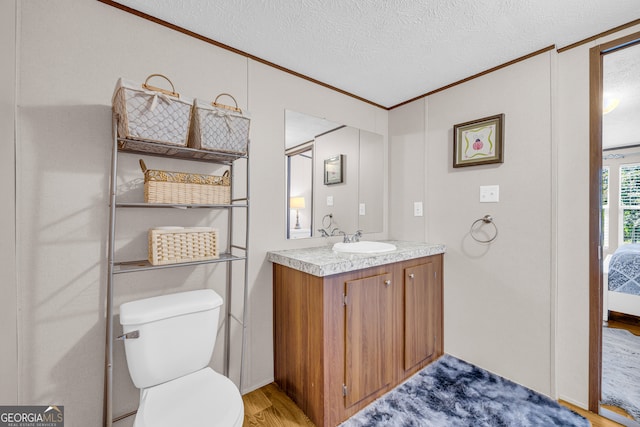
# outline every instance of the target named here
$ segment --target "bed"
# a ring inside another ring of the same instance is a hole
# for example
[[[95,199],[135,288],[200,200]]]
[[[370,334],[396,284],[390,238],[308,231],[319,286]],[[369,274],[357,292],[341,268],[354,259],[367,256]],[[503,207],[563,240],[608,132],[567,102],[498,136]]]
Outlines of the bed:
[[[613,254],[606,257],[603,267],[604,276],[603,285],[603,300],[604,304],[603,315],[604,321],[608,320],[608,312],[613,311],[640,317],[640,244],[628,244],[620,246]]]

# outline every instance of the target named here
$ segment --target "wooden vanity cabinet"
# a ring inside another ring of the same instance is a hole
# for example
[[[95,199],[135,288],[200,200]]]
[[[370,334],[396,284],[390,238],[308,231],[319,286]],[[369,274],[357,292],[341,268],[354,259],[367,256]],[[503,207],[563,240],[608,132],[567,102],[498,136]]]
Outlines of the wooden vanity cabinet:
[[[345,380],[343,389],[344,407],[350,407],[368,397],[389,386],[393,379],[393,370],[389,363],[393,358],[393,296],[392,277],[391,273],[384,273],[345,282],[345,323],[344,327],[345,333],[344,341],[345,351],[344,363],[345,367]]]
[[[425,257],[323,277],[318,277],[278,264],[273,264],[274,284],[274,359],[275,381],[295,402],[317,426],[336,426],[434,360],[443,353],[442,294],[442,254]]]
[[[433,358],[438,352],[442,354],[441,310],[433,306],[433,301],[442,301],[442,291],[439,280],[441,262],[433,257],[422,259],[418,265],[408,264],[403,267],[404,289],[404,326],[403,330],[404,342],[404,368],[407,372],[426,359]],[[424,309],[429,306],[433,309]]]

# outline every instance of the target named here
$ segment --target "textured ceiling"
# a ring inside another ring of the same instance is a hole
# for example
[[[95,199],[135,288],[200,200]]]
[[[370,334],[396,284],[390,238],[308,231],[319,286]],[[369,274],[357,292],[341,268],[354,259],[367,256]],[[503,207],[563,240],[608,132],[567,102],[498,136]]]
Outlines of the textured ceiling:
[[[285,110],[285,149],[291,148],[310,141],[317,136],[343,126],[342,124],[332,122],[322,118],[318,118],[290,110]]]
[[[386,107],[392,106],[554,44],[563,47],[636,19],[640,18],[640,2],[636,0],[215,0],[115,0],[121,4],[161,19],[242,51]]]
[[[618,105],[615,109],[603,116],[603,148],[608,148],[640,144],[640,43],[627,48],[605,55],[603,61],[603,90],[604,106],[615,100]]]

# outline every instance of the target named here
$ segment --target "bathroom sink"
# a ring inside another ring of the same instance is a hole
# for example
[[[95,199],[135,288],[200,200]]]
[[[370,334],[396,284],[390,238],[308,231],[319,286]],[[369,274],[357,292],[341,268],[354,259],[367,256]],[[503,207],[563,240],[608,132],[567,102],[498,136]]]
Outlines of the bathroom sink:
[[[350,253],[371,254],[388,252],[396,250],[396,246],[392,244],[383,242],[367,241],[359,241],[361,242],[346,243],[340,242],[334,244],[333,249],[335,252]]]

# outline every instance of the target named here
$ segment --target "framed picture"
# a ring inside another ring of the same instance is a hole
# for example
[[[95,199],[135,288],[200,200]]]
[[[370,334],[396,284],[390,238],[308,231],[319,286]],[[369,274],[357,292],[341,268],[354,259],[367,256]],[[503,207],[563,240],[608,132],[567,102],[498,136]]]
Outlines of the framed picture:
[[[337,155],[324,160],[324,185],[330,185],[342,183],[344,180],[344,159],[345,155]]]
[[[453,168],[495,163],[503,163],[503,142],[504,114],[497,115],[455,125],[454,124],[453,140],[454,144],[453,151]]]

